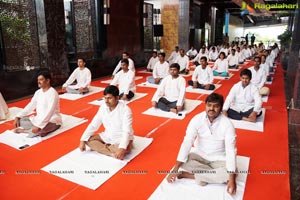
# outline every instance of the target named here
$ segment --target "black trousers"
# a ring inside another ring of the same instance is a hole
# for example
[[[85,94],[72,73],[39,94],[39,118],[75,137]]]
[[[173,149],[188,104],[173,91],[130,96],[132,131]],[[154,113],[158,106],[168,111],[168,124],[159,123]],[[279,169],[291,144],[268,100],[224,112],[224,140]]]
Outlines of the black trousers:
[[[129,100],[134,97],[134,93],[131,91],[129,91],[129,92],[126,96],[128,100]],[[124,93],[121,93],[119,96],[120,99],[123,97]]]
[[[249,110],[245,112],[238,112],[234,110],[229,108],[227,112],[229,118],[237,120],[242,120],[243,117],[249,117],[249,115],[253,112],[253,108],[252,108]],[[258,117],[262,115],[262,111],[256,116]]]
[[[176,103],[177,105],[177,101],[171,102],[166,99],[167,98],[161,97],[158,102],[157,105],[158,108],[164,111],[165,111],[169,112],[171,108],[175,108],[175,109],[177,108]]]
[[[215,89],[215,85],[214,84],[210,84],[208,91],[209,90],[214,90]],[[197,87],[201,89],[206,89],[202,86],[203,85],[198,82],[197,83]],[[190,80],[188,81],[188,85],[189,85],[193,86],[193,82],[194,81]]]

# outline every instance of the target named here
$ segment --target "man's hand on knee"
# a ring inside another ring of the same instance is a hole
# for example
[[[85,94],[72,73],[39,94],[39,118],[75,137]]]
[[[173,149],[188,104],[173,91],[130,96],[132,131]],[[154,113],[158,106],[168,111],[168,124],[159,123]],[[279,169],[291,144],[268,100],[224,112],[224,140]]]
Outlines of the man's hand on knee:
[[[86,150],[86,146],[85,141],[80,141],[79,148],[81,151],[85,151]]]

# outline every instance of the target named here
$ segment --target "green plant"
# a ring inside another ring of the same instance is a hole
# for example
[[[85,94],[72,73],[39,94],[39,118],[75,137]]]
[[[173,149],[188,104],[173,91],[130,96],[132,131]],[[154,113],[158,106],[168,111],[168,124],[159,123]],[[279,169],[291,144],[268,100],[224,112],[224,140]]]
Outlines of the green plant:
[[[280,35],[278,37],[279,41],[280,39],[281,46],[286,46],[286,47],[290,45],[292,37],[292,31],[290,31],[287,29],[286,28],[285,32],[284,32]]]
[[[17,0],[2,0],[0,3],[1,4],[0,15],[0,26],[4,35],[13,41],[17,41],[22,42],[27,45],[30,40],[29,25],[29,23],[28,19],[20,16],[20,13],[15,10],[17,4]]]

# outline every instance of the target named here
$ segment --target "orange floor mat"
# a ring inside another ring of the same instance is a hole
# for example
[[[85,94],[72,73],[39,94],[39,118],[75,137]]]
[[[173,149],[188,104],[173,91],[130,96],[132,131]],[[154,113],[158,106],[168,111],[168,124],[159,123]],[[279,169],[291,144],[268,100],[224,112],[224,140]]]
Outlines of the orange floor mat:
[[[187,125],[192,117],[204,110],[205,95],[186,93],[187,99],[200,99],[203,103],[182,120],[153,117],[141,113],[151,107],[151,99],[156,89],[141,87],[137,87],[137,92],[149,94],[129,105],[133,113],[133,127],[136,135],[152,137],[154,140],[152,144],[110,179],[94,191],[42,171],[41,168],[78,147],[80,136],[98,110],[98,106],[92,105],[87,103],[102,97],[103,93],[94,94],[76,101],[60,100],[62,113],[86,118],[90,121],[22,151],[19,151],[0,143],[0,185],[1,189],[0,198],[5,199],[95,199],[103,198],[108,199],[147,199],[154,191],[166,175],[162,171],[168,170],[174,165]],[[289,172],[288,139],[287,111],[286,113],[283,77],[283,73],[280,65],[278,62],[273,84],[269,85],[271,92],[268,102],[262,105],[267,109],[264,133],[237,129],[237,147],[239,155],[251,157],[244,197],[245,200],[262,199],[290,199]],[[216,80],[215,82],[223,85],[215,91],[226,97],[233,84],[239,81],[239,72],[232,72],[236,74],[229,80]],[[30,99],[26,99],[21,101],[9,104],[9,107],[15,106],[24,107]],[[11,121],[0,125],[0,133],[13,127]],[[147,171],[145,174],[123,174],[125,170]],[[136,80],[136,84],[144,82],[149,74],[137,73],[144,79]],[[104,87],[108,85],[100,83],[100,79],[92,82],[93,86]],[[252,66],[250,61],[245,67]],[[26,173],[33,171],[38,174]],[[185,79],[191,80],[191,76]]]

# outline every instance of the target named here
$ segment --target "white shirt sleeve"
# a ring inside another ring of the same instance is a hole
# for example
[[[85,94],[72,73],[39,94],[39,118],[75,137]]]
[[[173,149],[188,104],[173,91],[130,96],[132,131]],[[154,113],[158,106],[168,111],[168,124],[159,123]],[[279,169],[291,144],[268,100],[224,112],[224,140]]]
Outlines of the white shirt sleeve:
[[[163,96],[167,81],[166,82],[167,78],[167,77],[163,79],[162,80],[157,89],[151,101],[153,101],[157,103],[162,96]]]
[[[235,130],[233,126],[233,125],[226,128],[225,141],[225,148],[226,162],[226,166],[227,170],[231,172],[235,172],[236,168],[236,137]]]
[[[123,125],[122,130],[123,130],[122,134],[122,138],[120,142],[119,147],[120,148],[126,149],[128,145],[132,137],[133,139],[132,124],[132,113],[130,109],[128,108],[126,108],[123,117]]]
[[[117,73],[121,68],[121,59],[115,68],[112,74],[113,75],[117,74]]]
[[[102,123],[101,112],[102,112],[101,110],[101,106],[98,110],[98,111],[91,122],[86,129],[81,137],[80,141],[88,141],[91,136],[98,130]]]
[[[236,91],[237,85],[235,84],[231,89],[228,95],[227,96],[223,106],[223,110],[227,111],[229,109],[230,105],[234,99]]]
[[[254,101],[254,107],[253,111],[259,113],[261,111],[262,103],[262,99],[260,93],[259,95],[259,91],[258,89],[255,85],[254,87],[256,87],[256,88],[253,95]]]
[[[179,94],[178,98],[177,103],[176,105],[178,106],[182,106],[184,102],[185,94],[186,82],[184,78],[180,77],[177,78],[181,78],[179,80],[180,89],[179,87],[180,92],[179,90]]]
[[[39,90],[37,91],[36,91],[33,97],[30,102],[26,105],[24,109],[15,116],[18,117],[20,117],[18,118],[24,117],[28,115],[36,108],[37,102],[37,95],[39,94],[37,94]]]
[[[87,68],[85,68],[86,72],[86,77],[85,81],[82,86],[83,87],[85,88],[90,86],[91,82],[91,73],[89,69]]]
[[[78,72],[79,68],[76,68],[72,73],[65,83],[64,82],[63,87],[66,87],[70,85],[74,82],[77,77]]]

